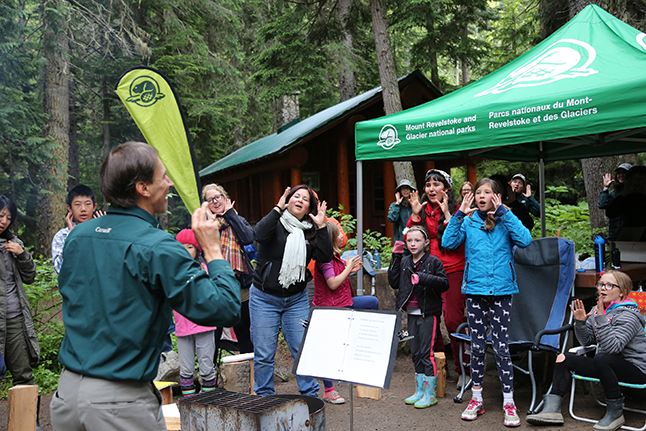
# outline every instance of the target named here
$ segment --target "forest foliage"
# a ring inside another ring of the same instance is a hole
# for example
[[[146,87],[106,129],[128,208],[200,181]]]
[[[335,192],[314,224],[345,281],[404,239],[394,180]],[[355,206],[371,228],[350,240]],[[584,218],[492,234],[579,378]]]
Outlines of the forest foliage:
[[[369,0],[314,0],[306,1],[274,0],[190,0],[179,2],[167,0],[125,0],[118,2],[103,0],[0,0],[0,191],[18,203],[22,238],[42,251],[48,248],[34,235],[43,219],[43,199],[53,196],[62,203],[66,189],[80,182],[98,191],[98,169],[109,148],[128,140],[144,139],[112,90],[120,75],[131,67],[144,64],[160,70],[174,85],[184,108],[200,170],[228,153],[275,131],[281,97],[299,92],[301,119],[339,102],[345,83],[340,77],[345,66],[354,74],[350,93],[356,95],[380,85]],[[388,21],[398,76],[419,69],[445,94],[495,70],[535,45],[566,21],[574,0],[415,0],[411,1],[387,0]],[[44,112],[48,51],[59,48],[66,62],[70,81],[68,187],[53,187],[57,144],[46,132],[51,113]],[[580,164],[575,161],[548,168],[548,185],[569,187],[557,200],[575,205],[584,197]],[[646,29],[646,8],[638,0],[604,0],[601,6],[638,28]],[[478,169],[481,176],[499,169],[510,175],[512,167],[485,160]],[[521,165],[523,173],[537,172],[532,165]],[[63,227],[63,219],[54,221]],[[183,214],[177,220],[188,220]]]

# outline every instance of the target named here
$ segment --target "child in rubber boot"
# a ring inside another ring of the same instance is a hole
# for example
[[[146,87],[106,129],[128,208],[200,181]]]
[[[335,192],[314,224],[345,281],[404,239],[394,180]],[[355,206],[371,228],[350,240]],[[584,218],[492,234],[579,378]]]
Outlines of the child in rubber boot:
[[[483,178],[475,186],[475,194],[469,193],[465,196],[459,211],[452,217],[444,233],[442,244],[449,249],[455,249],[464,243],[466,260],[462,292],[466,294],[467,317],[470,333],[472,354],[470,360],[471,376],[473,383],[472,398],[461,416],[463,420],[475,420],[484,413],[482,393],[482,384],[484,377],[487,330],[490,325],[496,363],[503,392],[503,424],[508,427],[516,427],[521,424],[513,396],[513,369],[508,343],[508,334],[513,294],[519,293],[513,266],[513,246],[527,247],[532,239],[529,231],[512,212],[502,205],[502,191],[500,185],[492,179]],[[470,207],[475,202],[475,208]]]
[[[571,383],[571,372],[587,377],[598,378],[603,386],[607,406],[606,415],[592,428],[597,431],[613,431],[619,429],[624,423],[623,411],[624,401],[618,382],[637,384],[646,384],[646,335],[644,330],[645,318],[640,314],[637,304],[628,297],[633,285],[630,277],[621,271],[610,270],[603,273],[596,286],[599,297],[596,307],[586,314],[583,302],[576,299],[571,306],[573,313],[575,334],[581,345],[597,344],[597,352],[593,358],[568,353],[557,356],[553,377],[553,384],[550,393],[544,396],[545,404],[541,412],[526,417],[527,422],[537,425],[562,425],[564,421],[561,412],[561,402]]]
[[[396,309],[400,311],[406,310],[408,314],[408,332],[413,338],[409,341],[416,374],[416,393],[405,400],[405,404],[411,404],[418,408],[424,408],[437,404],[437,367],[434,359],[433,348],[442,309],[442,293],[448,290],[449,284],[441,261],[428,253],[430,241],[426,229],[421,226],[413,226],[404,230],[406,245],[411,254],[403,257],[404,245],[400,240],[395,243],[392,259],[388,271],[388,278],[391,288],[398,289]]]

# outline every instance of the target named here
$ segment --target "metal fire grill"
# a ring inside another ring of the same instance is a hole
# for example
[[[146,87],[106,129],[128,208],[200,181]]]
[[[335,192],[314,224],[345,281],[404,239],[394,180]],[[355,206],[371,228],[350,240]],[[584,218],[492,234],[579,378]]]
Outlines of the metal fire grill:
[[[179,405],[182,431],[325,431],[324,402],[318,398],[303,396],[259,396],[230,392],[220,388],[181,399]]]

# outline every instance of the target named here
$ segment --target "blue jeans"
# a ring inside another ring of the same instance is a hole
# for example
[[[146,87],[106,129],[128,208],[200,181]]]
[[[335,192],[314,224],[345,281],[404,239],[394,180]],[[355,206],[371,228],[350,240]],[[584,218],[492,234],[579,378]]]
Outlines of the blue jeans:
[[[378,298],[374,296],[367,295],[365,296],[356,296],[352,298],[354,304],[349,308],[356,309],[366,309],[377,310],[379,306],[379,302]]]
[[[251,337],[254,348],[254,390],[257,395],[274,395],[274,370],[275,356],[279,331],[282,329],[284,338],[294,359],[297,357],[305,330],[301,322],[307,320],[309,316],[309,304],[306,290],[288,297],[278,297],[264,292],[252,285],[250,289],[249,309],[251,321]],[[297,375],[296,378],[299,390],[302,395],[317,396],[320,386],[313,378]]]

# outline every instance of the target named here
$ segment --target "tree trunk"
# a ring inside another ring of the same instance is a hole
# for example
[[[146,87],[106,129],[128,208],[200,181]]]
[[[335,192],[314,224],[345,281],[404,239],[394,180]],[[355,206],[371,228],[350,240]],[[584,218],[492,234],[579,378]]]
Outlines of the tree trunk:
[[[69,191],[80,183],[80,165],[79,161],[78,134],[78,127],[75,107],[76,93],[75,85],[73,77],[70,77],[69,82],[69,121],[70,125],[69,132],[69,149],[68,154],[69,162],[68,175],[67,190]]]
[[[111,116],[109,91],[107,83],[107,79],[104,75],[102,84],[103,104],[103,158],[105,159],[109,155],[111,147],[110,146],[110,127],[109,127]]]
[[[469,63],[463,57],[460,61],[461,67],[462,77],[460,82],[463,87],[470,81],[469,68]],[[468,25],[465,25],[462,30],[462,34],[463,40],[468,40]],[[463,5],[462,9],[464,12],[466,8]]]
[[[587,199],[590,217],[590,223],[592,229],[607,227],[608,223],[605,215],[605,211],[598,208],[598,201],[599,195],[603,187],[603,182],[602,178],[603,174],[609,172],[614,174],[614,170],[617,165],[617,156],[611,156],[612,157],[590,158],[581,160]]]
[[[570,19],[571,19],[588,5],[593,4],[600,5],[600,0],[569,0],[569,15]]]
[[[13,144],[9,141],[8,158],[8,172],[10,184],[10,197],[13,202],[17,202],[17,198],[15,188],[15,178],[13,161],[13,157],[12,150]]]
[[[44,76],[44,110],[48,117],[46,124],[45,135],[50,139],[52,146],[52,156],[43,167],[43,191],[39,199],[36,252],[48,257],[51,255],[51,240],[65,218],[66,212],[65,202],[68,166],[69,148],[69,132],[70,128],[69,115],[69,48],[66,28],[67,22],[62,12],[64,8],[62,0],[52,0],[43,11],[43,21],[45,29],[43,35],[44,53],[47,63]]]
[[[385,6],[382,0],[371,0],[371,9],[378,65],[380,74],[384,107],[384,110],[387,115],[402,111],[402,107],[390,37],[388,30],[388,25]],[[408,179],[415,185],[414,171],[411,162],[393,162],[396,181],[398,183],[403,179]]]
[[[338,10],[339,16],[342,26],[342,40],[346,53],[342,55],[340,70],[339,74],[340,98],[341,102],[348,100],[354,96],[355,88],[354,72],[351,59],[353,44],[353,40],[352,35],[348,29],[346,21],[349,11],[351,0],[339,0],[338,5]]]
[[[378,64],[382,89],[385,115],[389,115],[401,111],[402,108],[391,42],[386,17],[386,10],[382,0],[371,0],[371,6],[373,26]]]

